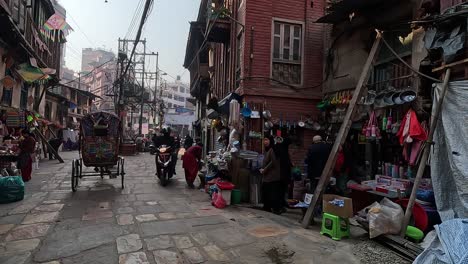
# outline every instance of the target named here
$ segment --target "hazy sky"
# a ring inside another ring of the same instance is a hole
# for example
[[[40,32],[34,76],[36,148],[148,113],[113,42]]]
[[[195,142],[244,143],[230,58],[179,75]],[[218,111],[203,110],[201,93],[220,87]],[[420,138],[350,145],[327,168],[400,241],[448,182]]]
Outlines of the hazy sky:
[[[108,4],[103,0],[60,0],[59,2],[67,9],[67,20],[74,29],[67,38],[66,65],[77,72],[81,67],[81,49],[91,47],[95,48],[99,47],[117,52],[118,46],[118,38],[124,38],[127,34],[128,30],[136,9],[140,0],[107,0]],[[182,79],[188,82],[189,76],[188,72],[184,72],[183,63],[189,27],[189,21],[195,20],[198,12],[200,0],[155,0],[152,12],[144,28],[143,37],[147,39],[147,50],[159,53],[159,68],[174,77],[183,74]],[[135,39],[137,24],[129,39]],[[155,69],[155,59],[146,62]],[[167,77],[168,81],[171,81],[171,77]],[[141,15],[137,18],[139,23]],[[142,0],[142,5],[146,2]]]

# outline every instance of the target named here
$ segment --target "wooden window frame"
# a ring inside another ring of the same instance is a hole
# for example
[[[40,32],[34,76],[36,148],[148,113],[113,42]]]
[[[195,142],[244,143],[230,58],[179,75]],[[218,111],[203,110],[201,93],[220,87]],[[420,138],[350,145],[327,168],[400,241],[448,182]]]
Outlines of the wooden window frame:
[[[272,21],[271,30],[271,37],[270,68],[270,78],[273,78],[273,63],[280,63],[300,65],[301,71],[300,69],[301,79],[300,83],[292,84],[290,85],[297,86],[302,86],[304,82],[304,55],[305,51],[304,47],[305,35],[304,33],[305,29],[305,23],[302,21],[292,20],[273,17]],[[300,26],[300,37],[298,38],[294,37],[294,30],[290,30],[290,36],[292,36],[289,43],[290,54],[289,57],[293,57],[293,47],[295,39],[299,39],[299,60],[296,61],[283,59],[284,45],[284,25],[294,26]],[[276,36],[280,36],[280,50],[279,59],[274,57],[275,44],[274,42]],[[275,23],[279,23],[281,25],[280,30],[280,35],[275,34]]]

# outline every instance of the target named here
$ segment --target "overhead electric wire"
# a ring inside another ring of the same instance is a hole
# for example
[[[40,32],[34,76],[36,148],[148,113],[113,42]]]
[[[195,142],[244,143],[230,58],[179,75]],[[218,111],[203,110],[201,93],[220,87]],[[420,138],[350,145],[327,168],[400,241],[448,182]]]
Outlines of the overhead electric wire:
[[[127,73],[129,68],[132,63],[132,60],[135,53],[136,48],[140,40],[142,33],[143,26],[146,21],[149,14],[150,7],[153,1],[154,0],[146,0],[145,6],[141,19],[139,27],[131,53],[126,67],[124,71],[121,75],[119,79],[122,79]]]
[[[90,39],[87,35],[81,28],[74,18],[73,17],[67,9],[67,17],[70,17],[71,19],[74,23],[78,29],[85,37],[91,45],[95,47],[97,46],[95,42]]]
[[[133,32],[136,24],[137,19],[138,18],[141,12],[143,7],[142,2],[143,4],[143,0],[140,0],[136,9],[135,10],[132,20],[126,35],[125,36],[126,40]]]
[[[438,79],[432,77],[421,72],[414,68],[410,65],[402,58],[398,55],[396,51],[390,46],[383,36],[383,34],[381,34],[382,36],[382,40],[385,45],[394,56],[415,73],[432,81],[439,83],[443,82],[442,81]]]
[[[112,59],[108,61],[103,63],[104,64],[99,65],[95,67],[94,68],[93,70],[86,74],[74,79],[75,80],[72,80],[66,83],[64,83],[64,85],[77,81],[78,79],[86,77],[93,73],[94,71],[107,64],[115,60]]]

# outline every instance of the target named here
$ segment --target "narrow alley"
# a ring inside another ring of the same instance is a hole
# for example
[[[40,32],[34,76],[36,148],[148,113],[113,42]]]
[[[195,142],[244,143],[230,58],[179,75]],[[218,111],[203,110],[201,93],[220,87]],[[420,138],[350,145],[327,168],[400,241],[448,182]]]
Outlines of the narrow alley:
[[[180,166],[176,176],[167,187],[161,187],[154,175],[154,157],[146,153],[127,157],[125,189],[120,189],[120,179],[83,178],[77,192],[73,193],[70,186],[71,159],[77,157],[78,152],[64,152],[65,164],[60,164],[56,161],[45,161],[34,174],[32,180],[26,184],[26,196],[22,202],[0,205],[0,264],[46,263],[53,264],[90,263],[102,264],[113,263],[129,264],[158,263],[357,263],[361,263],[360,259],[353,255],[353,247],[359,240],[355,239],[336,242],[319,234],[317,226],[314,230],[304,230],[296,221],[257,210],[233,206],[220,210],[212,206],[206,193],[186,188]]]

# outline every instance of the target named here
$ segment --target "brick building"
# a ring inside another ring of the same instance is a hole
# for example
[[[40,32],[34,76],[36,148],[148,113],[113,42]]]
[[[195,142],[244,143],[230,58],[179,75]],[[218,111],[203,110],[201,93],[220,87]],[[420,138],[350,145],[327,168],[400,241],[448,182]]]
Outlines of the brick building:
[[[316,105],[321,97],[323,54],[323,25],[313,23],[323,15],[324,6],[323,1],[297,0],[277,1],[260,0],[254,1],[236,0],[216,1],[202,0],[197,21],[192,22],[187,46],[186,57],[184,65],[191,72],[191,93],[197,100],[197,112],[203,136],[213,140],[216,136],[216,131],[209,131],[209,127],[202,120],[206,119],[207,102],[213,98],[222,99],[230,93],[235,92],[243,97],[243,101],[260,110],[265,108],[271,111],[274,123],[278,125],[289,121],[291,127],[303,118],[316,121],[318,117]],[[308,129],[298,129],[299,139],[293,147],[295,161],[303,159],[307,147],[311,142],[311,138],[318,132]],[[260,151],[261,147],[260,141],[248,140],[249,149]],[[263,122],[251,120],[250,128],[254,130],[262,130]]]

